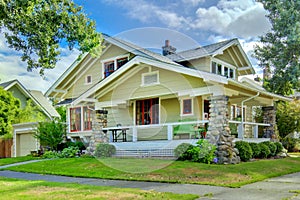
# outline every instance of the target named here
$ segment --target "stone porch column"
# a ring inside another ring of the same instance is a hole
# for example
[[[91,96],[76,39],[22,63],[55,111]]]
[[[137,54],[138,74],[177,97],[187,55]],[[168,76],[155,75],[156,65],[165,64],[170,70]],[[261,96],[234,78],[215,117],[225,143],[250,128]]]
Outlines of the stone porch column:
[[[274,106],[270,106],[266,107],[262,107],[263,113],[263,123],[269,124],[272,125],[264,128],[264,133],[263,137],[266,138],[272,138],[277,135],[276,134],[275,129],[276,131],[276,110]]]
[[[246,122],[253,122],[252,106],[246,106],[245,110],[246,112],[245,114]],[[244,133],[244,137],[247,138],[253,138],[254,136],[253,137],[253,132],[252,125],[245,125]]]
[[[87,149],[88,154],[93,155],[94,155],[94,151],[96,150],[96,146],[100,143],[108,143],[109,141],[109,137],[108,132],[104,132],[102,129],[102,128],[107,126],[107,112],[106,114],[98,110],[93,112],[92,131],[93,132],[89,143],[89,147]]]
[[[223,95],[217,96],[210,96],[210,115],[208,131],[207,135],[207,139],[213,144],[217,146],[217,150],[216,154],[218,159],[218,163],[223,164],[235,164],[240,162],[240,159],[238,155],[238,151],[234,148],[234,144],[233,142],[234,138],[229,134],[231,134],[228,121],[229,120],[228,111],[228,97]]]

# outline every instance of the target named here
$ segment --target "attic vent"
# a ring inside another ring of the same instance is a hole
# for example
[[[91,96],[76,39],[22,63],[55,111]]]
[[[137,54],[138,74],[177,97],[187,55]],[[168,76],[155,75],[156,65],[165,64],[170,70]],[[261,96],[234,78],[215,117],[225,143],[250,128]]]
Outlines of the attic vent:
[[[142,74],[142,85],[144,86],[148,85],[159,84],[159,82],[158,71],[154,72],[146,73]]]

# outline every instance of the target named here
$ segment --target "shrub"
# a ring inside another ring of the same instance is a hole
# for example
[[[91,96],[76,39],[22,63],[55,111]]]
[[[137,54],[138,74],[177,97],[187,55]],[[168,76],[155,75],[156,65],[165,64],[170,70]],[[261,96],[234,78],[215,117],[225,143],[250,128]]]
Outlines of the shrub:
[[[274,143],[269,141],[264,141],[266,142],[261,142],[264,144],[268,146],[270,151],[270,155],[268,156],[275,156],[276,155],[277,147]]]
[[[191,144],[187,143],[183,143],[179,145],[175,148],[174,152],[175,156],[178,160],[191,160],[192,158],[191,154],[187,152],[189,151],[188,150],[192,149],[194,146]]]
[[[251,147],[248,142],[242,141],[237,141],[235,144],[235,146],[238,150],[239,151],[239,155],[242,161],[249,161],[252,157],[253,153]]]
[[[210,164],[213,160],[215,157],[216,146],[212,144],[207,140],[200,139],[197,143],[199,149],[198,156],[198,162]]]
[[[97,157],[101,158],[106,157],[111,157],[116,151],[116,150],[115,146],[107,143],[101,143],[97,145],[94,155]]]
[[[254,143],[249,143],[249,144],[251,147],[253,153],[252,157],[255,158],[259,158],[261,153],[261,149],[259,145],[260,144]]]
[[[45,158],[49,159],[54,158],[59,158],[60,156],[58,152],[52,151],[46,151],[43,155],[42,157]]]
[[[283,149],[283,145],[279,142],[275,142],[274,144],[275,144],[277,148],[276,151],[276,155],[280,153],[280,151],[281,153]]]
[[[289,151],[287,152],[292,152],[297,143],[298,141],[299,143],[299,139],[287,137],[285,138],[283,138],[281,142],[282,142],[283,147]]]
[[[259,143],[259,144],[261,151],[260,158],[267,158],[271,153],[269,147],[263,143]]]
[[[74,146],[70,146],[72,147],[64,148],[60,155],[61,158],[73,158],[77,156],[78,156],[79,150],[79,148]]]
[[[177,160],[189,160],[195,162],[208,163],[208,164],[212,162],[215,157],[215,153],[216,149],[215,145],[214,145],[210,143],[206,140],[201,139],[197,142],[197,146],[191,145],[193,144],[183,143],[179,145],[178,145],[174,151],[175,156],[179,159]]]

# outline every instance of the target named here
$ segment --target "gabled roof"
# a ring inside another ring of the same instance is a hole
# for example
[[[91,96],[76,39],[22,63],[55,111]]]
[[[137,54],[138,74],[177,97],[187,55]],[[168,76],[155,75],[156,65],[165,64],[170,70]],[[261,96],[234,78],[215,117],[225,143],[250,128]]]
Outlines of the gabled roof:
[[[121,39],[115,37],[111,37],[105,34],[102,35],[104,36],[103,38],[110,43],[120,47],[134,54],[134,55],[148,58],[163,62],[176,65],[179,65],[171,59],[167,57],[157,53],[151,51],[136,45]]]
[[[123,66],[106,78],[101,80],[96,84],[81,95],[75,100],[71,102],[74,105],[76,105],[83,101],[87,99],[97,91],[99,90],[110,83],[131,68],[137,64],[143,63],[148,65],[152,65],[158,68],[164,69],[183,74],[199,78],[201,78],[205,81],[210,82],[215,82],[223,84],[227,84],[228,82],[227,78],[225,77],[220,77],[219,75],[201,71],[194,69],[186,68],[179,65],[168,64],[163,62],[147,58],[146,57],[136,56],[128,62]]]
[[[44,113],[51,119],[54,117],[60,117],[60,116],[57,112],[52,106],[50,102],[46,99],[42,93],[43,92],[33,90],[33,91],[28,90],[16,79],[11,81],[0,83],[1,88],[2,87],[7,91],[14,86],[17,86],[21,93],[28,98],[32,99],[33,103],[41,108]]]
[[[232,40],[228,40],[212,44],[205,46],[199,47],[192,49],[176,53],[177,54],[173,54],[167,55],[167,57],[177,62],[178,62],[195,59],[198,58],[209,56],[217,54],[221,51],[222,51],[229,46],[233,45],[231,44],[236,44],[237,39],[230,39]]]

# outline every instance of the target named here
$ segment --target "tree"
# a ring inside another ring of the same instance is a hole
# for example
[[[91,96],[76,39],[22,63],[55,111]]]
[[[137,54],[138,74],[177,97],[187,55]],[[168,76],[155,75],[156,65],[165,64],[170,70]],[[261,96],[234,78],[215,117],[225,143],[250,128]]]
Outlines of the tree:
[[[38,125],[37,129],[37,133],[34,134],[34,137],[37,138],[42,146],[46,146],[50,147],[51,150],[57,150],[58,145],[61,143],[66,136],[66,126],[64,123],[53,121],[49,121],[51,122],[40,122]]]
[[[0,135],[9,134],[12,132],[12,124],[14,120],[18,115],[18,114],[20,111],[20,100],[14,97],[11,92],[9,92],[0,87]]]
[[[16,123],[34,122],[41,121],[45,121],[46,117],[38,106],[34,105],[31,99],[29,99],[28,101],[27,99],[26,106],[20,110],[18,114],[13,122]]]
[[[256,45],[254,52],[254,56],[259,60],[261,67],[270,67],[272,72],[272,77],[267,81],[266,88],[267,89],[272,92],[283,95],[288,95],[293,93],[293,89],[299,90],[300,64],[300,0],[256,0],[262,3],[264,7],[268,12],[267,16],[271,24],[272,28],[268,33],[260,37],[260,41],[263,45],[262,46]]]
[[[277,125],[279,132],[280,137],[284,138],[286,136],[291,133],[295,131],[300,132],[300,100],[294,100],[291,102],[281,102],[277,104],[277,108],[276,115]]]
[[[30,0],[26,1],[22,0],[0,0],[0,31],[4,32],[6,38],[10,48],[13,48],[18,51],[22,52],[22,61],[26,61],[28,72],[37,68],[42,76],[45,69],[50,69],[54,68],[58,60],[60,53],[59,48],[61,44],[67,44],[70,50],[71,50],[78,45],[79,49],[82,53],[90,51],[92,55],[99,54],[102,48],[101,44],[102,40],[101,35],[95,31],[95,22],[87,18],[87,16],[83,13],[82,8],[77,5],[71,0]]]

